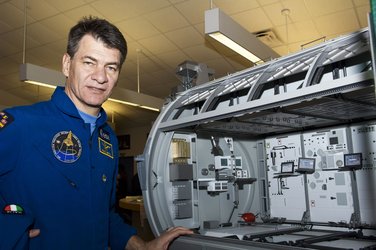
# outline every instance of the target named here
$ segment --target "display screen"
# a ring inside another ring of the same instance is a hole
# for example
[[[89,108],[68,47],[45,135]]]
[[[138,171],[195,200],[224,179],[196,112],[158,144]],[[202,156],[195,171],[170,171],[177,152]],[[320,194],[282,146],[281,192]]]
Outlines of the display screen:
[[[221,166],[227,166],[228,164],[228,162],[226,158],[221,158]]]
[[[356,168],[361,168],[362,164],[362,154],[360,153],[354,153],[352,154],[345,154],[344,157],[344,167],[348,167],[358,169]]]
[[[281,164],[281,173],[293,173],[294,171],[294,163],[292,162],[284,162],[282,163]]]
[[[241,161],[241,159],[237,159],[235,160],[235,164],[238,168],[238,166],[242,166]]]
[[[315,158],[299,158],[298,164],[298,168],[297,171],[302,172],[313,173],[315,169]]]
[[[329,141],[330,145],[333,145],[338,144],[338,137],[332,137],[328,139],[330,140]]]

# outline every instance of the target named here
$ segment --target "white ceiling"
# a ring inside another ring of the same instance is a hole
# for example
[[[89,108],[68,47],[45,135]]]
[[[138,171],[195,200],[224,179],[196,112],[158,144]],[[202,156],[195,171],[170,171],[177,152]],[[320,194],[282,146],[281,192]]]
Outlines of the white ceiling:
[[[252,33],[271,30],[277,37],[266,44],[282,56],[300,50],[302,45],[317,40],[321,41],[355,31],[367,26],[367,14],[370,10],[369,0],[191,0],[27,0],[27,23],[26,50],[23,50],[24,32],[24,0],[0,0],[0,109],[11,106],[27,104],[48,98],[52,90],[19,82],[18,70],[25,54],[25,62],[31,63],[57,70],[61,68],[61,59],[66,47],[66,38],[69,30],[82,16],[91,15],[105,18],[117,25],[127,39],[129,52],[117,86],[137,91],[137,53],[139,58],[140,71],[139,80],[141,93],[161,98],[168,97],[172,88],[181,84],[175,73],[176,66],[187,60],[203,63],[215,70],[215,79],[251,66],[250,62],[205,37],[204,32],[204,11],[214,7],[218,7]],[[158,114],[151,111],[145,111],[118,104],[107,108],[116,123],[128,127],[149,124]],[[281,14],[281,10],[286,8],[291,11],[287,19]]]

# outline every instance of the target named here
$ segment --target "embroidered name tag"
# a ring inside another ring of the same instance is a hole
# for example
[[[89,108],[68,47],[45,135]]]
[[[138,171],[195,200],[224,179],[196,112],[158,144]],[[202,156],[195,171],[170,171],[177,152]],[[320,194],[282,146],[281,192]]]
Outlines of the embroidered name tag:
[[[113,149],[112,144],[106,141],[99,137],[98,136],[99,149],[100,153],[101,153],[111,158],[113,158]]]

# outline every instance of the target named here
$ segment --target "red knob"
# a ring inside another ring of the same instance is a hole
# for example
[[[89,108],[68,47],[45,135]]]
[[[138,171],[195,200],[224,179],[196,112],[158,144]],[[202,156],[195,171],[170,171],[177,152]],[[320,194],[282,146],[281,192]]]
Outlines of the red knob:
[[[249,223],[250,222],[255,222],[256,217],[255,216],[253,213],[245,213],[241,215],[241,217],[244,221]]]

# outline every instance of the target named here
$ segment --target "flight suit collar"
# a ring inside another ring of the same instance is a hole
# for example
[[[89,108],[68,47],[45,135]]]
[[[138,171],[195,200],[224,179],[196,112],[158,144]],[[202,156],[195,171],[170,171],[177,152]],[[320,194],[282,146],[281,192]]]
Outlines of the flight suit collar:
[[[57,87],[54,92],[51,99],[52,101],[57,107],[60,110],[64,113],[70,116],[80,119],[82,119],[79,114],[77,109],[74,104],[64,91],[65,87]],[[97,127],[101,126],[106,123],[107,119],[107,117],[106,113],[102,107],[100,111],[100,116],[97,120]]]

